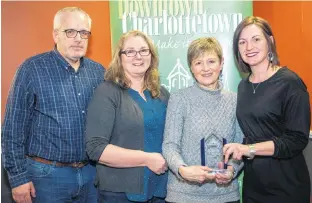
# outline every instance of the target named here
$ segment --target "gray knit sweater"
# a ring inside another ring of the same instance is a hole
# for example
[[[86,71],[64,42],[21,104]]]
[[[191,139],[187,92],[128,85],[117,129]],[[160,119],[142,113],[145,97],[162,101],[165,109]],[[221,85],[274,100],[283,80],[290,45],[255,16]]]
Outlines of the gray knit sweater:
[[[231,201],[235,201],[239,199],[239,186],[236,178],[227,186],[221,186],[213,182],[202,184],[198,184],[185,181],[178,173],[178,168],[183,165],[201,165],[200,146],[200,140],[205,137],[206,159],[206,163],[209,167],[217,166],[217,162],[222,158],[222,138],[226,138],[228,143],[235,142],[242,142],[243,136],[236,119],[236,94],[222,89],[222,84],[219,85],[219,89],[213,91],[204,89],[196,83],[192,86],[181,90],[171,95],[169,101],[167,111],[165,131],[163,145],[163,155],[167,161],[170,169],[167,190],[167,201],[181,203],[222,203]],[[236,171],[241,169],[242,163],[230,160]]]

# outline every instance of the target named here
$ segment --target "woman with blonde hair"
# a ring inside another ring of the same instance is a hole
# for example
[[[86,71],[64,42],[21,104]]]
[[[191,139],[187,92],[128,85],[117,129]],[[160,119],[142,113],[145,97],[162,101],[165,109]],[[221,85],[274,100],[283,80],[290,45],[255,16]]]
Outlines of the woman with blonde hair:
[[[189,45],[187,56],[188,64],[195,80],[195,84],[185,89],[183,89],[171,95],[168,106],[164,139],[163,146],[163,153],[170,169],[167,190],[167,197],[165,201],[179,203],[239,203],[240,198],[238,182],[236,178],[236,174],[242,167],[239,162],[231,161],[228,166],[222,165],[222,159],[223,155],[222,150],[224,139],[228,142],[242,142],[243,135],[238,125],[235,114],[236,106],[236,94],[225,90],[222,83],[219,79],[223,66],[223,55],[221,45],[215,38],[208,37],[204,37],[195,40]],[[223,168],[227,167],[227,170],[217,170]]]
[[[159,60],[156,50],[149,37],[140,31],[130,31],[121,37],[114,52],[113,59],[105,75],[106,81],[96,89],[88,110],[86,129],[86,146],[88,155],[92,160],[97,161],[97,170],[96,183],[99,193],[99,202],[112,203],[141,202],[162,203],[166,195],[167,173],[167,165],[162,155],[162,145],[167,103],[169,93],[160,84],[158,69]]]

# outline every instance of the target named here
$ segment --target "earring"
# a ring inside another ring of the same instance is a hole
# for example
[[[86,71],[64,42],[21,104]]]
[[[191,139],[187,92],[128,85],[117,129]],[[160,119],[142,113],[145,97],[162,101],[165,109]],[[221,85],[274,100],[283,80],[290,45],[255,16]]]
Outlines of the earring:
[[[274,56],[272,52],[268,52],[267,56],[270,63],[272,63],[273,62]]]
[[[218,79],[218,80],[222,80],[223,74],[223,68],[220,72]]]

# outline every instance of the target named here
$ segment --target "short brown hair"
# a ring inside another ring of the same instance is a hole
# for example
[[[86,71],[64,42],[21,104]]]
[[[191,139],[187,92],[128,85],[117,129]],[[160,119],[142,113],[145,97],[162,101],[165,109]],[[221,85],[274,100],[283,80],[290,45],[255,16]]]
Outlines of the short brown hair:
[[[222,48],[220,44],[215,38],[211,37],[202,37],[192,41],[188,48],[187,57],[189,68],[191,68],[192,61],[197,58],[203,54],[208,52],[212,52],[216,54],[218,57],[221,64],[223,57],[223,55]]]
[[[152,40],[144,33],[137,30],[133,30],[123,34],[119,40],[116,47],[114,51],[113,58],[105,74],[105,80],[112,81],[118,85],[123,88],[130,88],[132,82],[126,77],[121,61],[121,52],[124,47],[124,43],[129,37],[134,36],[139,36],[143,38],[148,45],[151,53],[151,63],[148,69],[145,74],[144,81],[144,88],[148,89],[151,93],[153,98],[159,97],[160,93],[160,81],[158,67],[159,63],[159,59],[158,54],[156,48],[153,44]]]
[[[254,24],[259,27],[262,31],[265,38],[266,39],[269,51],[273,54],[273,58],[272,63],[273,66],[279,65],[279,59],[276,48],[276,42],[271,28],[267,21],[260,17],[250,16],[244,19],[237,27],[234,33],[233,42],[233,47],[234,55],[239,71],[246,73],[251,73],[251,71],[250,66],[243,61],[240,55],[238,47],[238,44],[241,33],[244,28],[250,25]],[[271,37],[273,37],[273,43],[270,38]]]

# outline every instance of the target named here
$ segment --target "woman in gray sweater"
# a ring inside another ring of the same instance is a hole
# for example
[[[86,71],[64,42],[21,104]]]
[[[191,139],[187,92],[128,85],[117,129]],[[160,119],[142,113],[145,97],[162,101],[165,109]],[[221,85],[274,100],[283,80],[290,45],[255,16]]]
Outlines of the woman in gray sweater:
[[[222,152],[223,140],[227,140],[227,142],[242,142],[243,135],[237,123],[235,112],[236,106],[236,94],[231,92],[225,91],[219,77],[222,70],[223,62],[222,48],[217,40],[213,38],[199,38],[191,43],[188,49],[188,64],[196,81],[194,85],[171,95],[168,106],[166,120],[165,132],[163,144],[163,154],[168,164],[170,170],[167,188],[167,196],[166,201],[180,203],[212,203],[239,202],[239,186],[235,175],[242,167],[240,162],[230,161],[227,168],[223,174],[218,172],[212,173],[212,168],[221,168],[224,166],[221,162],[223,157]]]

